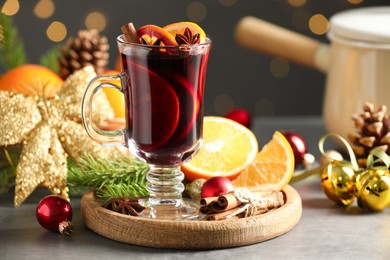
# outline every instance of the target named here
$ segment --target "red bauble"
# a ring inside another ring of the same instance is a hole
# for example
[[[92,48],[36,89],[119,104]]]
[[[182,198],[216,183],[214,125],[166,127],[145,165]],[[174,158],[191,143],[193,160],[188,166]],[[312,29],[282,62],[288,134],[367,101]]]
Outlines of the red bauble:
[[[307,146],[305,141],[303,137],[294,131],[290,130],[284,130],[280,132],[283,134],[290,144],[292,148],[294,154],[295,160],[295,165],[297,165],[302,164],[305,155],[307,151]]]
[[[249,128],[251,127],[251,118],[250,113],[245,110],[240,108],[236,108],[227,113],[225,117],[233,120]]]
[[[209,179],[203,184],[201,191],[201,197],[203,198],[219,196],[227,193],[234,190],[235,188],[232,182],[228,178],[220,176],[216,176]]]
[[[67,200],[60,196],[56,195],[48,195],[41,200],[38,205],[36,211],[36,215],[37,219],[41,226],[47,229],[47,230],[59,232],[64,235],[69,235],[73,231],[73,227],[70,222],[72,219],[72,209],[70,204]]]

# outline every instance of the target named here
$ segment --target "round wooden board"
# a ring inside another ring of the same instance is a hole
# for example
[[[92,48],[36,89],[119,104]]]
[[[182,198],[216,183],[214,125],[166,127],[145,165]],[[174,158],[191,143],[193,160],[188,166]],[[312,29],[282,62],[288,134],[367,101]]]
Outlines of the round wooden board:
[[[84,222],[86,226],[95,232],[101,235],[114,240],[135,245],[159,248],[184,249],[209,249],[234,247],[258,243],[267,240],[277,237],[291,230],[299,221],[301,216],[302,210],[301,198],[295,189],[287,184],[284,190],[287,199],[286,204],[279,208],[271,210],[264,214],[245,218],[219,221],[188,221],[160,220],[129,216],[117,213],[102,207],[95,200],[92,192],[87,193],[82,197],[81,204],[81,210]]]

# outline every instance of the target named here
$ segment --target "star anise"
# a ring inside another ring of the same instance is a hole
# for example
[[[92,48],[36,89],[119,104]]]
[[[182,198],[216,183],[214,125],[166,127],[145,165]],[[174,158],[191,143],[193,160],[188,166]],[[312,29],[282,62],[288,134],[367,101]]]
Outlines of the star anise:
[[[160,46],[161,44],[162,39],[160,38],[158,38],[152,43],[151,44],[142,37],[141,36],[141,40],[142,44],[154,46]]]
[[[194,44],[198,44],[200,41],[200,35],[201,34],[197,33],[193,35],[190,29],[187,27],[184,32],[183,34],[176,34],[175,38],[176,42],[180,45],[184,44],[189,45]]]
[[[128,198],[124,197],[122,198],[114,198],[106,202],[102,205],[105,208],[122,214],[134,216],[138,216],[140,212],[142,212],[145,208],[145,207],[139,204],[137,200],[132,200]]]

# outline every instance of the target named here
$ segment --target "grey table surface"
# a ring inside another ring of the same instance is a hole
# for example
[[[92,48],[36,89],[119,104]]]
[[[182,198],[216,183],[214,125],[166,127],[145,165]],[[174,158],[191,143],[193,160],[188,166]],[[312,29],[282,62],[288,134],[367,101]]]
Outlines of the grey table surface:
[[[48,232],[39,225],[36,219],[35,210],[40,199],[49,193],[45,190],[38,188],[18,209],[13,207],[13,193],[11,192],[0,196],[0,259],[151,259],[215,259],[334,259],[390,259],[390,209],[377,213],[368,213],[360,209],[354,204],[348,208],[337,206],[326,198],[320,187],[318,176],[313,176],[292,185],[302,197],[303,211],[302,216],[298,224],[289,232],[276,238],[260,243],[242,247],[214,250],[181,250],[159,249],[135,246],[110,240],[95,233],[84,226],[82,220],[80,212],[80,198],[72,198],[74,233],[69,237],[65,237],[53,232]],[[317,142],[325,131],[320,117],[285,117],[281,118],[257,118],[252,128],[259,140],[261,146],[270,139],[274,130],[290,129],[296,131],[305,137],[308,144],[308,151],[318,156]]]

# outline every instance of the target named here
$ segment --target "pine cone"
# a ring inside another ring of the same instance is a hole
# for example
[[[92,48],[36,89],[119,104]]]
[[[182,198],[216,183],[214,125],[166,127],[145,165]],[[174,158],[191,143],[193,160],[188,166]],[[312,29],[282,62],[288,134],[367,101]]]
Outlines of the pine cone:
[[[388,154],[390,154],[390,131],[389,133],[390,123],[389,117],[390,116],[386,115],[387,107],[383,105],[374,111],[374,105],[370,103],[365,103],[363,106],[363,113],[357,115],[353,115],[352,119],[357,130],[357,132],[348,136],[349,140],[357,158],[359,166],[364,167],[366,166],[367,157],[371,150],[378,147]]]
[[[98,31],[94,29],[90,30],[79,30],[77,37],[70,37],[67,42],[67,48],[63,48],[60,50],[62,55],[59,58],[60,75],[64,80],[71,74],[75,71],[80,69],[89,65],[93,66],[97,74],[101,74],[106,67],[108,63],[109,55],[108,51],[109,49],[109,44],[107,38],[104,36],[100,36]]]

